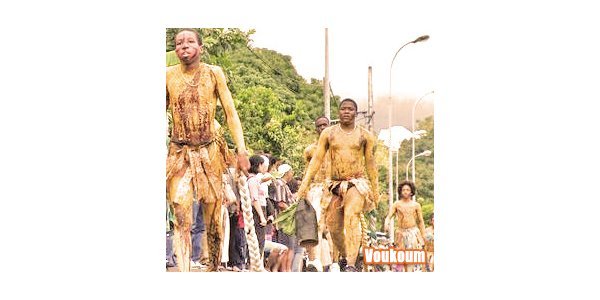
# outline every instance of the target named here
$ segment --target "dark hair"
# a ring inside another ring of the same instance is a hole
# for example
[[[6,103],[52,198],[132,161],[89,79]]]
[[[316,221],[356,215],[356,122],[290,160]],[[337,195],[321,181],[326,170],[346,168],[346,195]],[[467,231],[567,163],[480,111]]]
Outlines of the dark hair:
[[[278,157],[271,155],[269,157],[269,165],[272,166],[270,165],[275,165],[276,163],[277,162],[281,160]]]
[[[176,34],[175,33],[175,37],[180,33],[186,31],[194,33],[197,39],[199,45],[203,45],[202,39],[200,35],[197,30],[190,28],[183,28],[179,30],[178,30]]]
[[[414,196],[416,193],[416,188],[413,182],[405,180],[406,181],[402,181],[398,186],[398,190],[397,188],[398,195],[401,195],[401,191],[404,185],[408,185],[410,187],[411,191],[411,196]]]
[[[355,108],[355,110],[358,110],[357,105],[357,104],[353,99],[347,98],[343,100],[340,103],[339,107],[341,107],[344,102],[351,102]]]
[[[258,174],[259,172],[259,166],[264,163],[264,159],[259,155],[254,155],[249,158],[250,163],[250,167],[248,171],[250,173],[254,174]]]
[[[314,120],[315,125],[316,123],[319,119],[326,119],[328,123],[330,122],[329,118],[325,117],[327,116],[322,115],[318,117]]]
[[[287,184],[289,188],[292,193],[296,193],[298,191],[299,187],[298,180],[295,178],[294,178],[287,183]]]

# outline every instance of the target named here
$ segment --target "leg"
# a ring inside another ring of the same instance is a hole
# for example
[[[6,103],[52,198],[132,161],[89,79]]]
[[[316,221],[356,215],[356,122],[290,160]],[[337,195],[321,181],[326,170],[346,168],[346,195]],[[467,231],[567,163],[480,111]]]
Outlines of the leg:
[[[173,233],[174,247],[177,258],[178,269],[182,272],[190,272],[191,237],[190,233],[192,225],[193,209],[193,190],[191,184],[191,172],[187,169],[172,177],[167,184],[167,193],[174,215],[174,224]]]
[[[360,245],[361,245],[362,233],[360,222],[360,214],[363,208],[364,198],[358,191],[355,186],[348,190],[344,196],[344,218],[345,238],[344,243],[346,251],[347,263],[348,266],[355,266],[356,261]]]
[[[242,262],[241,247],[239,236],[239,231],[237,227],[237,217],[235,214],[230,217],[230,221],[231,227],[230,232],[229,253],[229,266],[231,267],[235,266],[240,267]]]
[[[202,206],[196,201],[194,201],[193,206],[193,210],[194,222],[192,226],[191,234],[192,244],[192,253],[191,260],[194,262],[199,262],[201,258],[201,255],[205,249],[202,244],[203,234],[205,237],[205,229],[203,217],[203,213]]]
[[[171,267],[175,266],[174,254],[173,247],[173,240],[172,235],[173,237],[173,232],[172,230],[166,233],[166,263],[167,267]]]
[[[229,214],[227,208],[224,206],[222,206],[221,211],[222,211],[223,229],[223,240],[221,250],[222,248],[221,255],[221,263],[226,263],[230,260],[229,255],[229,250],[228,252],[230,240],[230,229]]]
[[[221,203],[203,203],[204,217],[207,233],[207,239],[209,255],[208,270],[211,271],[216,271],[220,265],[221,251],[221,242],[223,238],[223,230],[221,216],[222,218],[221,209]]]
[[[294,269],[294,261],[296,253],[297,250],[301,250],[298,248],[302,248],[297,244],[297,241],[295,235],[291,235],[293,236],[287,236],[288,238],[288,251],[285,259],[286,263],[285,268],[285,272],[292,272]],[[283,231],[282,234],[284,234]],[[296,263],[298,263],[297,260]]]
[[[302,264],[305,248],[300,246],[296,244],[294,251],[290,251],[293,253],[292,265],[291,268],[291,272],[301,272],[302,270]]]
[[[334,262],[338,262],[340,256],[345,257],[346,255],[345,247],[344,242],[344,216],[343,207],[341,207],[341,199],[337,196],[333,196],[333,197],[327,209],[325,218],[327,229],[329,230],[333,244],[333,253],[334,257],[332,258]]]
[[[320,249],[322,231],[320,227],[321,207],[320,203],[323,193],[323,188],[320,186],[314,186],[309,192],[307,198],[312,206],[315,210],[316,214],[318,229],[317,228],[318,236],[318,241],[317,245],[305,246],[308,254],[308,261],[312,262],[321,256]]]
[[[255,231],[259,245],[259,251],[261,255],[261,258],[264,257],[265,233],[266,235],[266,226],[262,226],[261,227],[259,219],[260,220],[258,213],[254,207],[252,207],[253,216]],[[265,215],[266,215],[264,208],[262,211],[264,216]]]

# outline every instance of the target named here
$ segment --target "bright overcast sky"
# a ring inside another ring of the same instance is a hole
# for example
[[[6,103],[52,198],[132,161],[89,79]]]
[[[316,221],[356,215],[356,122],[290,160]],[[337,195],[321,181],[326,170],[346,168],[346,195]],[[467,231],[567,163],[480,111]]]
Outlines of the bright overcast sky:
[[[432,36],[428,41],[409,45],[403,48],[397,56],[392,69],[392,95],[418,97],[434,89],[434,50],[436,36],[426,27],[415,26],[410,28],[389,26],[384,27],[374,26],[359,26],[355,27],[339,26],[330,26],[328,30],[329,42],[329,73],[331,86],[334,93],[344,98],[348,97],[360,100],[366,99],[368,91],[368,67],[373,66],[373,90],[374,98],[387,97],[389,93],[389,83],[390,65],[395,52],[404,44],[424,34]],[[275,50],[284,55],[290,55],[298,73],[306,79],[315,78],[322,79],[324,75],[325,47],[325,27],[303,27],[267,26],[255,28],[256,32],[252,37],[254,46]]]

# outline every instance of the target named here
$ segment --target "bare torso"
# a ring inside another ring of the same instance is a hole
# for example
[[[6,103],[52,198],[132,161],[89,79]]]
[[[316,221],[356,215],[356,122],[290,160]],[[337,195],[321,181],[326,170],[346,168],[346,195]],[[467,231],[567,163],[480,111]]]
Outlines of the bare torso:
[[[363,133],[363,129],[358,126],[349,132],[342,130],[339,125],[328,128],[323,134],[328,134],[329,150],[331,162],[331,178],[334,180],[345,180],[353,178],[365,177],[365,168],[364,153],[367,140]]]
[[[418,203],[411,201],[407,202],[399,201],[394,204],[395,208],[394,214],[398,221],[397,228],[401,229],[405,229],[417,226],[418,224]]]
[[[215,134],[214,121],[217,102],[217,92],[216,94],[217,79],[214,75],[210,65],[201,63],[196,71],[186,74],[182,71],[180,65],[169,67],[167,71],[167,91],[169,99],[168,106],[171,110],[173,118],[173,126],[171,134],[171,141],[193,145],[200,145],[211,141]]]

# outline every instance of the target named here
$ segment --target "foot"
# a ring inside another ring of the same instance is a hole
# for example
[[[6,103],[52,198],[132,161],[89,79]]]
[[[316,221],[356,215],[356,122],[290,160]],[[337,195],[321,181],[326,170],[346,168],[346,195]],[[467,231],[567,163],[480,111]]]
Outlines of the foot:
[[[341,258],[339,262],[340,270],[344,271],[347,265],[347,260],[345,258]]]
[[[332,263],[329,268],[329,272],[340,272],[340,265],[339,267],[338,263]]]
[[[315,259],[314,261],[308,261],[307,264],[306,268],[306,272],[322,272],[323,270],[322,264],[321,263],[319,259]]]
[[[204,266],[198,261],[190,261],[191,269],[200,269]]]
[[[346,266],[345,268],[345,272],[359,272],[359,270],[354,266]]]

